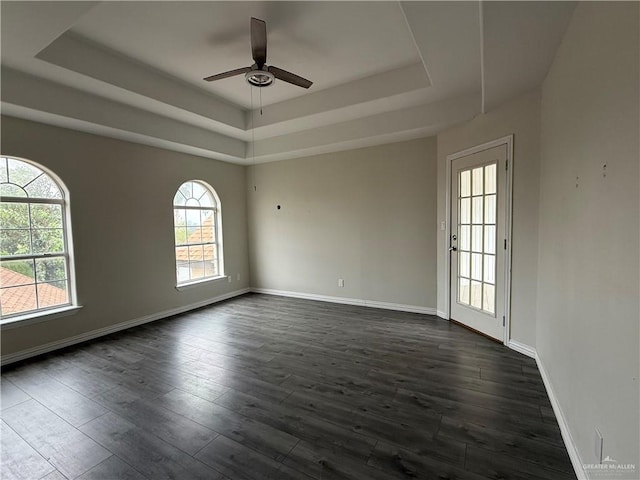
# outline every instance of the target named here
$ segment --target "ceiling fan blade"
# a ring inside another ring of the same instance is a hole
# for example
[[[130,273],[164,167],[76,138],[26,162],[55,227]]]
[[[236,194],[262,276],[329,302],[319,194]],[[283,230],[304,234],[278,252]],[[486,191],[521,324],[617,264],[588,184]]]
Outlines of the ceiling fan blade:
[[[247,72],[251,70],[251,67],[244,67],[233,70],[210,76],[203,79],[206,81],[213,81],[222,79],[242,74]]]
[[[274,75],[278,79],[297,86],[307,89],[314,83],[302,77],[279,68],[273,66],[269,66],[268,71]]]
[[[262,20],[251,17],[251,40],[252,56],[259,69],[266,63],[267,53],[267,42],[266,23]]]

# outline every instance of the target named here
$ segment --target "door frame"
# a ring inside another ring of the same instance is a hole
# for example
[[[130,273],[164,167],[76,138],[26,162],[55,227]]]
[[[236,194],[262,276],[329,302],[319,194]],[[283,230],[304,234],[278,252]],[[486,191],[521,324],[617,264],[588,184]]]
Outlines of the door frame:
[[[451,243],[451,196],[452,164],[454,160],[480,152],[485,150],[503,145],[507,145],[507,168],[505,208],[505,240],[498,239],[499,243],[506,240],[506,251],[503,277],[505,294],[503,344],[508,346],[510,337],[511,274],[512,252],[512,214],[513,182],[513,143],[514,135],[513,134],[463,150],[446,156],[446,192],[445,215],[445,242],[444,246],[445,264],[445,310],[446,318],[450,320],[451,306],[451,256],[449,250]]]

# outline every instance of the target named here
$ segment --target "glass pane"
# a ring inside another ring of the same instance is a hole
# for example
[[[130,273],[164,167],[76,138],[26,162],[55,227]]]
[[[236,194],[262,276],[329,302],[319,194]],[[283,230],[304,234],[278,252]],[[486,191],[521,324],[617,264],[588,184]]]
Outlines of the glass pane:
[[[26,192],[22,188],[12,184],[8,183],[2,183],[0,186],[0,197],[27,197]]]
[[[213,261],[217,259],[217,249],[215,244],[209,244],[203,246],[203,260],[208,261]]]
[[[472,216],[473,222],[471,223],[478,224],[483,224],[483,197],[472,197]]]
[[[30,231],[26,229],[18,230],[10,230],[0,229],[0,254],[5,255],[16,255],[31,254]]]
[[[193,198],[189,198],[186,202],[186,206],[195,207],[200,207],[200,203],[197,199]]]
[[[482,254],[478,254],[474,253],[471,260],[471,278],[475,280],[482,281]]]
[[[200,210],[186,210],[186,222],[187,226],[191,227],[192,226],[200,226],[201,224],[200,214]]]
[[[470,294],[469,289],[469,279],[463,278],[459,278],[458,293],[459,291],[459,302],[465,304],[469,305],[469,298]]]
[[[200,200],[204,195],[207,191],[207,190],[201,183],[197,182],[193,182],[193,196],[196,200],[200,201]]]
[[[475,281],[471,281],[470,296],[470,302],[471,306],[481,309],[482,307],[482,283]]]
[[[213,219],[215,218],[214,211],[215,210],[209,209],[202,209],[201,212],[201,221],[203,225],[206,223],[213,225]]]
[[[32,228],[62,228],[63,223],[62,214],[62,206],[55,204],[31,204],[31,216]]]
[[[205,276],[209,277],[218,275],[217,266],[217,262],[205,262]]]
[[[472,225],[472,251],[477,252],[482,252],[483,241],[482,234],[483,227],[480,225]]]
[[[188,247],[176,247],[175,252],[176,250],[176,260],[178,263],[181,262],[187,262],[188,264],[189,258],[189,254]]]
[[[2,202],[0,205],[0,225],[2,229],[29,228],[29,212],[27,203],[14,203]]]
[[[215,217],[212,211],[203,211],[202,220],[203,230],[202,234],[203,242],[216,242],[215,234],[215,230],[214,223]]]
[[[36,277],[39,282],[48,282],[64,280],[66,279],[66,270],[65,259],[61,257],[57,258],[37,259],[35,262],[36,266]]]
[[[202,241],[202,228],[200,227],[188,227],[187,232],[187,244],[201,243]]]
[[[39,229],[37,230],[32,230],[32,246],[34,254],[49,253],[60,253],[64,252],[64,238],[62,229]]]
[[[489,195],[485,197],[485,223],[490,224],[496,224],[496,195]]]
[[[1,158],[0,159],[0,183],[4,183],[8,181],[7,176],[7,158],[3,157]]]
[[[493,314],[495,313],[495,288],[493,285],[485,284],[484,285],[483,305],[482,309]]]
[[[496,193],[496,164],[492,164],[494,165],[489,165],[485,167],[485,194],[491,194]]]
[[[178,245],[185,244],[187,240],[187,228],[185,227],[176,227],[175,230],[175,241],[176,245]]]
[[[200,205],[204,207],[215,207],[216,203],[212,194],[208,191],[206,191],[204,195],[200,198]]]
[[[484,255],[484,276],[483,280],[488,283],[495,284],[495,255]]]
[[[69,303],[67,292],[67,281],[59,281],[57,282],[50,282],[37,285],[38,297],[38,304],[39,308],[56,306],[57,305],[61,305]]]
[[[496,227],[492,225],[484,227],[485,232],[484,245],[484,253],[496,254],[496,236],[495,238]]]
[[[187,247],[189,248],[189,260],[192,262],[196,261],[201,262],[203,261],[203,248],[200,244],[200,246]]]
[[[201,262],[192,262],[190,263],[191,275],[191,279],[196,279],[203,278],[205,275],[205,263],[200,261]]]
[[[179,191],[187,200],[191,198],[192,198],[192,183],[194,182],[185,182],[179,189]]]
[[[186,203],[186,199],[183,194],[179,191],[178,191],[174,197],[174,203],[173,201],[174,206],[184,206]]]
[[[8,178],[9,182],[24,187],[29,182],[33,180],[41,174],[43,173],[42,170],[22,161],[13,159],[8,159]]]
[[[459,222],[462,224],[467,224],[471,223],[471,219],[470,204],[471,198],[464,198],[460,200],[460,217]]]
[[[459,276],[466,277],[470,277],[470,254],[467,252],[459,252]]]
[[[174,225],[175,227],[184,226],[186,225],[186,210],[182,209],[174,209]]]
[[[30,198],[62,199],[63,197],[61,190],[55,182],[48,175],[43,173],[34,181],[28,184],[25,188]]]
[[[0,308],[3,315],[25,312],[36,309],[36,290],[35,285],[30,285],[28,286],[12,287],[0,289]]]
[[[460,250],[469,251],[471,243],[470,240],[471,235],[470,226],[466,225],[460,226],[459,246]]]
[[[178,283],[183,282],[185,282],[189,280],[189,263],[180,261],[181,262],[177,262],[176,267],[177,279]]]
[[[460,173],[460,192],[459,197],[466,197],[470,196],[471,190],[471,172],[468,170]]]
[[[472,174],[472,191],[473,195],[483,195],[483,169],[484,168],[481,167],[473,169]]]
[[[34,271],[33,260],[29,259],[30,260],[22,260],[4,261],[1,263],[0,274],[0,287],[18,286],[30,284],[34,283],[35,279]]]

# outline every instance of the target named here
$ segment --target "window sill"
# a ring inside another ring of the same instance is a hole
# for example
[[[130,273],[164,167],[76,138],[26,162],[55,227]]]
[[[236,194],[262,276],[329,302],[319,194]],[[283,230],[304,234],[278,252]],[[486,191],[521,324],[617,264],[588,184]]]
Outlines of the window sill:
[[[180,291],[191,288],[197,286],[214,282],[219,282],[223,280],[227,280],[229,277],[225,275],[221,276],[218,276],[190,282],[178,284],[175,288]]]
[[[34,312],[5,319],[1,321],[1,329],[2,331],[38,323],[75,314],[83,307],[81,306],[72,306],[74,305],[44,311]]]

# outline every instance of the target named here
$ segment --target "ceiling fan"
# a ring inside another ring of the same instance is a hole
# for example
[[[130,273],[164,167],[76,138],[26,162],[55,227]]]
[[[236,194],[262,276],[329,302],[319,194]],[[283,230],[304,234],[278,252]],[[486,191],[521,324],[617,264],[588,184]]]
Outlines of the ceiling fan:
[[[266,65],[267,51],[267,46],[266,23],[262,20],[251,17],[251,41],[252,57],[255,63],[251,66],[237,69],[214,75],[204,78],[205,81],[214,81],[242,74],[245,74],[246,81],[251,85],[258,87],[265,87],[271,85],[277,79],[304,88],[308,88],[314,83],[302,77],[274,66]]]

